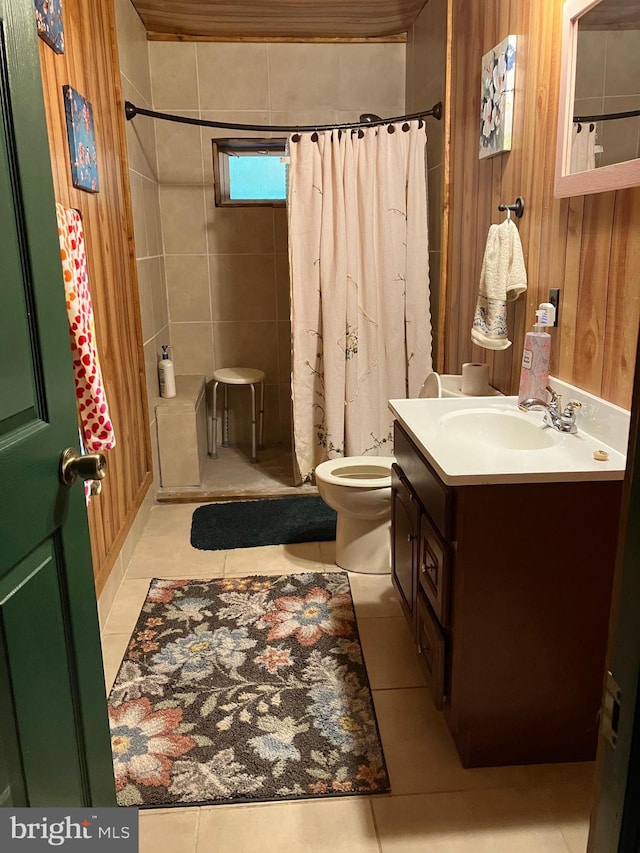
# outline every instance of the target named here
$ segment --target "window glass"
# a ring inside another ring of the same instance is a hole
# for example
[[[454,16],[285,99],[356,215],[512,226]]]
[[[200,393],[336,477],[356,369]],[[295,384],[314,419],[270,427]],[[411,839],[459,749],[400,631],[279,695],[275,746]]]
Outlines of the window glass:
[[[286,196],[286,168],[279,156],[267,155],[256,155],[244,156],[229,156],[229,195],[231,200],[246,200],[250,199],[269,200],[284,200]]]

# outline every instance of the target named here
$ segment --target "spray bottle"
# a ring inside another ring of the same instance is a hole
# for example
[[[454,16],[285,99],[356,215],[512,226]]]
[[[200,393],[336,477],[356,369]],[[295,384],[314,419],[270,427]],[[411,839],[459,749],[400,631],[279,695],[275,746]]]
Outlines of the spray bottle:
[[[162,356],[158,366],[160,391],[160,395],[165,398],[171,398],[176,396],[176,389],[174,363],[169,358],[170,345],[162,345]]]
[[[555,307],[550,303],[541,303],[536,313],[536,321],[532,331],[526,334],[524,346],[520,378],[518,404],[529,398],[537,398],[546,402],[548,396],[546,390],[549,383],[549,370],[551,335],[545,331],[545,327],[553,325],[555,318]]]

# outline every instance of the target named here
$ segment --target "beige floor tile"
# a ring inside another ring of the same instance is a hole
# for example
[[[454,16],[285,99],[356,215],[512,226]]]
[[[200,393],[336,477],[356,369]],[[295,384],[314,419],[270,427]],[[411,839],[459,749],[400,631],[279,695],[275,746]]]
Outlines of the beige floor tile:
[[[200,825],[196,853],[284,853],[378,853],[378,846],[368,798],[346,798],[262,805],[251,807],[219,807],[201,810]]]
[[[335,565],[335,540],[331,541],[319,542],[320,547],[321,557],[323,562],[329,565]]]
[[[571,853],[585,853],[588,838],[590,813],[594,799],[595,779],[595,762],[587,762],[577,764],[541,765],[528,768],[530,778],[536,782],[536,788],[542,793],[553,816],[560,828]]]
[[[180,535],[170,536],[143,537],[137,546],[125,574],[125,579],[158,577],[179,578],[194,578],[219,577],[223,575],[226,551],[206,551],[193,548],[187,539]]]
[[[361,574],[350,572],[349,577],[357,618],[361,619],[375,617],[402,617],[403,613],[399,601],[392,584],[390,575],[373,575]]]
[[[416,655],[413,641],[404,617],[374,618],[358,619],[358,626],[366,665],[372,690],[424,686],[425,680]]]
[[[542,798],[535,792],[505,788],[483,791],[471,791],[399,797],[379,797],[372,800],[374,813],[380,837],[382,853],[567,853],[568,848],[559,829],[554,823]]]
[[[190,541],[191,522],[194,511],[203,504],[200,503],[191,503],[187,504],[169,504],[153,506],[142,534],[143,537],[158,536],[184,536],[186,542]]]
[[[103,636],[102,641],[102,650],[106,689],[108,694],[113,684],[130,638],[130,634],[108,634]]]
[[[329,570],[321,561],[319,543],[301,543],[299,544],[263,546],[254,548],[235,549],[227,552],[227,558],[225,566],[225,576],[240,576],[248,574],[284,574],[292,572],[321,572]]]
[[[131,634],[135,625],[149,588],[149,579],[145,578],[125,579],[119,589],[103,630],[103,634],[121,634],[126,633]]]
[[[147,810],[140,810],[140,842],[139,853],[195,853],[199,816],[199,809],[186,809],[165,811]]]
[[[373,691],[374,703],[393,794],[427,793],[513,786],[526,788],[528,781],[525,767],[480,768],[467,770],[463,768],[442,714],[437,711],[426,688]]]
[[[528,765],[526,770],[530,786],[535,787],[546,788],[566,784],[580,783],[588,787],[595,785],[596,771],[596,761],[581,762],[548,764]]]

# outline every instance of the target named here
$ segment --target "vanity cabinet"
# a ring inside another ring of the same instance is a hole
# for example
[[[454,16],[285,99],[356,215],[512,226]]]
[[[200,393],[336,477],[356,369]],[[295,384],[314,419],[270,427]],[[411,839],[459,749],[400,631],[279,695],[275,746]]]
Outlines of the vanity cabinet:
[[[395,463],[392,475],[392,577],[414,635],[416,648],[434,704],[442,710],[465,767],[584,760],[595,756],[622,485],[622,481],[513,483],[447,486],[398,421],[395,425]]]

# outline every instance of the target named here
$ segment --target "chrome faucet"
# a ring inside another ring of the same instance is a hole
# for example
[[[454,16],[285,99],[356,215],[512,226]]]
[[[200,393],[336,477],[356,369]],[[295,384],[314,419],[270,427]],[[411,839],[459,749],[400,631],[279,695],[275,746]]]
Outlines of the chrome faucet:
[[[551,396],[550,402],[546,402],[538,398],[527,398],[519,405],[519,409],[524,412],[536,409],[544,409],[544,424],[559,431],[573,434],[577,433],[576,418],[576,412],[583,405],[577,401],[570,401],[562,410],[562,397],[554,391],[551,387],[547,386],[546,390]]]

